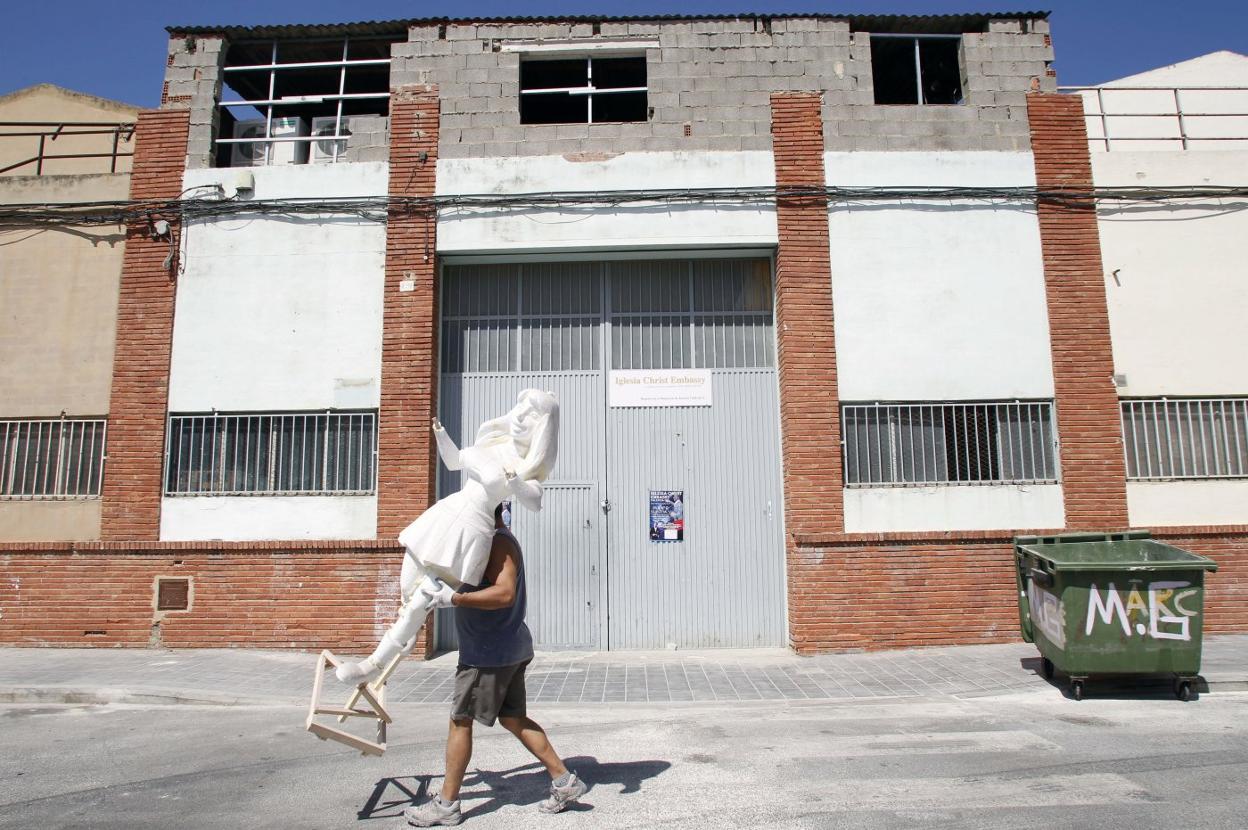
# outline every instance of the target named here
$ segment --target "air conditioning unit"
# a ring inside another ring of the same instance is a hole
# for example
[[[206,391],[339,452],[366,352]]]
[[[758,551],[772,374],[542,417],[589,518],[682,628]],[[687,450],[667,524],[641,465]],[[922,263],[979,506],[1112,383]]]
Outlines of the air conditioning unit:
[[[321,116],[312,118],[312,128],[311,135],[318,138],[327,136],[332,137],[311,142],[310,155],[309,159],[310,163],[328,163],[341,159],[347,148],[346,138],[350,136],[347,117],[342,118],[341,138],[336,139],[332,138],[336,134],[337,116]]]
[[[308,160],[308,142],[283,141],[268,143],[262,141],[258,143],[231,144],[231,166],[255,166],[301,164]],[[305,119],[294,117],[272,118],[271,137],[276,138],[300,136],[308,137],[308,127]],[[233,138],[263,139],[265,135],[265,119],[237,121],[234,126]]]

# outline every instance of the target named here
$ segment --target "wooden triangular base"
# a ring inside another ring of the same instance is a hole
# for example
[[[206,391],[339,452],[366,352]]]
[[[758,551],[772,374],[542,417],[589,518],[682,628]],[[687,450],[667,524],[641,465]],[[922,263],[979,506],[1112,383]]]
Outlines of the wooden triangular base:
[[[323,680],[326,672],[336,669],[342,662],[330,650],[323,650],[317,660],[312,696],[305,726],[306,730],[323,740],[333,740],[359,750],[364,754],[381,756],[386,751],[387,727],[393,721],[384,705],[384,686],[398,662],[398,658],[391,662],[377,680],[357,686],[344,707],[323,706],[320,701]],[[340,729],[315,721],[318,715],[336,716],[340,724],[352,717],[376,719],[376,741],[370,741]],[[362,698],[370,708],[362,708],[357,705]]]

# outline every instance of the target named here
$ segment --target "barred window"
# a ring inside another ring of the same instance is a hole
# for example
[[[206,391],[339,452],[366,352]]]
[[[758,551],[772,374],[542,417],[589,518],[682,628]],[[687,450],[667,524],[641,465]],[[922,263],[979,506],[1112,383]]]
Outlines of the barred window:
[[[104,419],[59,418],[54,419],[0,420],[0,499],[58,499],[95,498],[100,495],[104,461],[106,423]]]
[[[375,492],[376,448],[376,411],[339,412],[182,414],[170,416],[166,452],[166,495],[363,495]]]
[[[600,367],[601,268],[591,263],[549,263],[518,265],[457,266],[447,269],[443,299],[441,371],[451,373],[478,373],[572,371],[593,370]]]
[[[1248,477],[1248,398],[1193,399],[1125,399],[1121,404],[1123,430],[1128,479],[1140,480],[1236,478]]]
[[[1056,481],[1056,446],[1051,402],[1019,402],[975,403],[847,404],[842,406],[845,482],[847,486],[1051,483]]]
[[[602,365],[604,297],[609,306],[611,369],[753,368],[774,366],[774,338],[770,262],[764,259],[713,259],[709,260],[644,260],[464,266],[447,268],[443,298],[441,371],[452,373],[544,372],[598,370]]]
[[[610,264],[611,293],[612,369],[719,368],[771,367],[774,363],[774,338],[770,262],[762,259],[713,259],[688,261],[635,261]]]

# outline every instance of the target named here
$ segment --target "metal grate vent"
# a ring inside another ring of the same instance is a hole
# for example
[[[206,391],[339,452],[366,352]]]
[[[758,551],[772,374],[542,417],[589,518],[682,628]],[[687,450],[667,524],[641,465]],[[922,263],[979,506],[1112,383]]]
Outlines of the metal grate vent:
[[[189,579],[157,579],[157,611],[183,611],[189,609]]]

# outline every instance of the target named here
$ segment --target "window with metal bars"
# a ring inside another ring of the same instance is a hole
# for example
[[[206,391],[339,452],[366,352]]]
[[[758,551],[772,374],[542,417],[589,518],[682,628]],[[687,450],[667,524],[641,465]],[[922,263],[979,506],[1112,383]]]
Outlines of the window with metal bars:
[[[170,415],[166,451],[166,495],[365,495],[375,493],[376,447],[376,411],[294,413],[223,413]]]
[[[616,122],[645,122],[648,118],[647,79],[646,60],[644,56],[589,57],[551,59],[525,56],[520,63],[520,119],[523,124],[591,123]]]
[[[1056,445],[1051,402],[1006,402],[964,403],[850,404],[841,406],[846,486],[1056,483]]]
[[[1180,399],[1161,398],[1123,400],[1121,410],[1128,479],[1136,480],[1241,478],[1248,477],[1248,398],[1200,398]]]
[[[774,366],[774,340],[770,262],[763,259],[715,259],[452,266],[446,269],[443,283],[442,372],[455,373],[582,371],[602,368],[602,318],[610,322],[611,369],[708,368],[753,368]]]
[[[253,166],[275,164],[334,162],[345,152],[352,116],[383,116],[388,114],[390,77],[390,52],[393,40],[384,38],[337,38],[276,41],[238,41],[230,44],[223,69],[225,95],[219,104],[221,114],[216,157],[216,166]]]
[[[105,419],[60,418],[51,419],[0,420],[0,499],[64,499],[97,498],[100,494],[104,464],[106,423]]]

